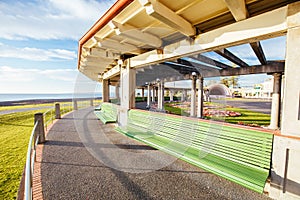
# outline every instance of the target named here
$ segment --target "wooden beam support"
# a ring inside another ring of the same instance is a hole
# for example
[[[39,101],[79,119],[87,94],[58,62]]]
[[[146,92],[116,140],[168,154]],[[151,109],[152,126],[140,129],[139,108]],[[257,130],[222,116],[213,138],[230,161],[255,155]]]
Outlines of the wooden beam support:
[[[90,50],[90,54],[91,56],[95,56],[105,58],[115,59],[119,59],[121,54],[120,53],[116,53],[111,51],[107,51],[99,48],[91,48]]]
[[[137,41],[151,46],[157,48],[161,47],[162,43],[162,40],[156,36],[153,35],[149,33],[141,31],[141,30],[129,25],[124,25],[119,23],[115,21],[111,21],[109,24],[110,27],[114,30],[116,34],[134,41]]]
[[[103,79],[110,79],[118,75],[120,75],[120,66],[116,66],[110,69],[110,70],[105,73],[104,72]]]
[[[216,50],[215,52],[221,56],[234,63],[241,67],[248,67],[249,65],[236,56],[228,50],[224,48],[225,49]]]
[[[217,72],[211,71],[207,71],[203,73],[202,74],[203,77],[210,77],[225,76],[229,76],[246,75],[251,74],[270,73],[283,73],[284,71],[284,67],[285,63],[283,62],[268,62],[268,64],[266,65],[251,66],[247,67],[237,68],[229,68],[221,70]]]
[[[259,41],[255,42],[250,43],[250,45],[257,57],[262,65],[266,65],[267,64],[267,60],[266,59],[261,45]]]
[[[236,21],[238,21],[246,19],[248,16],[248,12],[246,8],[246,5],[245,0],[224,0],[231,13]]]
[[[103,39],[97,38],[95,37],[98,42],[98,46],[101,48],[103,48],[107,49],[112,50],[123,53],[132,53],[137,51],[138,49],[138,47],[134,46],[135,45],[125,43],[121,43],[118,41],[111,39],[107,39],[101,40]]]
[[[196,33],[195,29],[192,24],[182,17],[178,15],[172,10],[158,1],[154,0],[139,0],[139,1],[143,7],[144,6],[146,10],[147,14],[151,16],[165,24],[178,31],[187,36],[194,36]]]
[[[166,46],[163,50],[163,54],[159,53],[155,50],[147,52],[131,58],[131,66],[137,68],[172,60],[179,58],[216,50],[222,48],[226,48],[231,46],[245,44],[245,43],[254,42],[274,37],[280,36],[285,34],[287,29],[287,6],[275,10],[228,25],[199,35],[195,39],[193,43],[188,40],[183,40]]]
[[[211,65],[224,69],[229,68],[230,68],[232,67],[228,65],[218,61],[212,59],[208,57],[204,56],[200,54],[194,56],[190,56],[190,59],[191,57],[194,61],[195,60]]]
[[[87,57],[82,57],[81,60],[83,62],[98,63],[98,64],[101,63],[112,63],[116,60],[115,59],[103,57],[91,56],[85,56]]]

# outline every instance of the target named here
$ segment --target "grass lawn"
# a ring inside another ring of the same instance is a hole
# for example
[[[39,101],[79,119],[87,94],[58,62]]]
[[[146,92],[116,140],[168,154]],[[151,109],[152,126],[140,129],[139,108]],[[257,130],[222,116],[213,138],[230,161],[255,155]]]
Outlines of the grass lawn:
[[[230,123],[238,124],[238,123],[242,124],[255,125],[264,126],[268,126],[270,123],[270,115],[252,111],[240,108],[228,107],[227,106],[226,110],[238,112],[242,114],[241,116],[231,117],[204,117],[207,119],[211,119],[220,121],[224,121]],[[189,116],[189,113],[184,109],[170,106],[168,102],[165,105],[165,110],[166,110],[173,114],[181,115],[185,116]],[[206,102],[205,101],[205,106],[209,106],[214,105],[218,106],[222,105],[220,103]],[[221,109],[219,110],[225,110],[223,109],[225,108]]]
[[[28,146],[29,138],[34,124],[34,114],[38,112],[45,113],[43,112],[49,111],[45,117],[44,122],[49,121],[51,124],[51,113],[47,107],[45,109],[15,113],[0,115],[0,149],[1,147],[0,156],[0,199],[14,199],[17,197],[17,193],[19,186],[20,181],[25,164],[26,160],[26,155]],[[18,109],[24,108],[35,107],[46,105],[53,106],[53,103],[49,104],[28,105],[24,106],[13,106],[13,108],[19,107]],[[61,115],[68,112],[73,108],[70,106],[61,106]],[[52,111],[52,115],[54,115],[54,108]],[[6,108],[2,107],[3,111]]]
[[[21,176],[24,168],[26,159],[26,155],[29,139],[33,126],[34,114],[38,112],[45,112],[46,109],[42,110],[16,113],[0,115],[0,145],[1,149],[0,154],[0,199],[12,199],[16,198]]]

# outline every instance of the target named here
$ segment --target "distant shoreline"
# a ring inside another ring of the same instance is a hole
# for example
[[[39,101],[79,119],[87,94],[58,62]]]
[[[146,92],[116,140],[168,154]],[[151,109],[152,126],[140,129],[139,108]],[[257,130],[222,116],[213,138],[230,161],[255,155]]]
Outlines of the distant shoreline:
[[[36,99],[22,100],[8,101],[4,101],[0,102],[0,106],[14,106],[23,105],[40,104],[48,103],[63,102],[72,102],[73,100],[73,98],[65,98],[63,99]],[[84,101],[82,100],[98,99],[102,99],[101,97],[99,98],[77,98],[75,99]]]

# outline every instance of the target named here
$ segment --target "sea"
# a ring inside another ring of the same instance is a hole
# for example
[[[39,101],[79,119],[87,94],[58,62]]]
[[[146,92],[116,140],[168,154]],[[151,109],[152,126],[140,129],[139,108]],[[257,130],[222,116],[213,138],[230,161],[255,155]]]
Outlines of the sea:
[[[13,101],[27,100],[46,99],[64,99],[81,98],[100,98],[101,96],[101,94],[81,94],[65,93],[61,93],[59,94],[0,94],[0,102]]]

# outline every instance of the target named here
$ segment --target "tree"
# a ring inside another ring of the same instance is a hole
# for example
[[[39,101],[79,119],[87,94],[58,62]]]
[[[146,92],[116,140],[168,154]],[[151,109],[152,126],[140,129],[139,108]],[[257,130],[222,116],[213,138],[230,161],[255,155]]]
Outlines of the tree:
[[[225,86],[234,88],[238,86],[238,77],[236,76],[230,76],[229,78],[225,77],[227,78],[222,78],[220,81],[220,83],[225,85]]]

